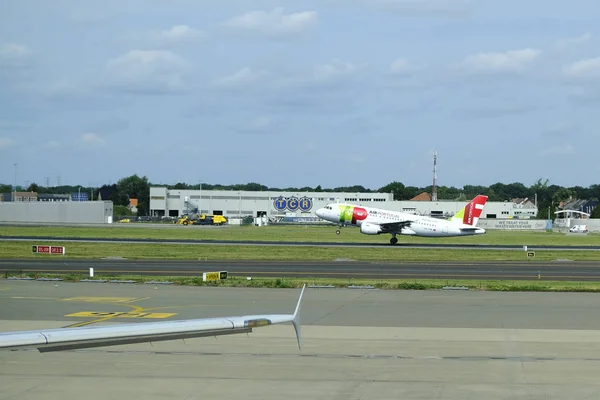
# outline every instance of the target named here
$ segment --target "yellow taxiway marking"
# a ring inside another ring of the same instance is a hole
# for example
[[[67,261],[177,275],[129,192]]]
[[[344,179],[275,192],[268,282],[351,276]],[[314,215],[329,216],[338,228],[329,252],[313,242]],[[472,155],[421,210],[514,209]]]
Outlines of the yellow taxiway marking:
[[[84,302],[103,303],[130,303],[135,301],[139,301],[149,299],[149,297],[143,298],[116,297],[94,297],[80,296],[82,297],[77,297],[65,298],[61,300],[64,301]]]
[[[159,313],[137,312],[99,312],[83,311],[65,315],[67,317],[71,317],[106,318],[139,318],[158,319],[169,318],[177,313]]]

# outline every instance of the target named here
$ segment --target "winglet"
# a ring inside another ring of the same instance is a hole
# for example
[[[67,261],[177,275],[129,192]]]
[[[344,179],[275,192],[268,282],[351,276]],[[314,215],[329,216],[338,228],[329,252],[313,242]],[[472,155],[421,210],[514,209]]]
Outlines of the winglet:
[[[301,351],[302,344],[301,337],[301,332],[299,314],[301,307],[301,303],[306,285],[307,284],[304,284],[301,291],[293,316],[292,324],[293,324],[297,338],[298,346],[299,350]]]

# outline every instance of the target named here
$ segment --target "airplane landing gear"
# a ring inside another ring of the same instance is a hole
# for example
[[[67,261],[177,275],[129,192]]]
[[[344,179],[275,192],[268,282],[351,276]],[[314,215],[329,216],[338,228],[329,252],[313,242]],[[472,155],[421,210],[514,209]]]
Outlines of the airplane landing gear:
[[[396,235],[392,235],[394,236],[390,239],[390,244],[393,245],[397,244],[398,240],[396,237]]]
[[[338,236],[341,232],[339,228],[337,231],[336,229],[336,233]]]

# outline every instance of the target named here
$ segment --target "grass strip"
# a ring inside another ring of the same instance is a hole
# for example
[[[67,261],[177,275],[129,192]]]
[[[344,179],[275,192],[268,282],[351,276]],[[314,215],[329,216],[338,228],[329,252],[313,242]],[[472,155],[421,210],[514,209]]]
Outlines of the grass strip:
[[[203,282],[202,277],[160,276],[118,275],[97,275],[93,278],[89,278],[84,274],[52,274],[24,273],[17,276],[21,278],[46,279],[60,279],[66,282],[79,282],[84,279],[89,279],[111,281],[131,281],[135,284],[153,283],[158,284],[167,283],[175,285],[214,287],[297,288],[305,284],[309,286],[332,286],[336,288],[348,288],[348,286],[369,286],[376,289],[391,290],[423,290],[464,289],[480,291],[534,292],[600,292],[600,282],[546,281],[542,280],[524,281],[482,280],[478,281],[470,280],[411,279],[370,280],[366,279],[304,278],[271,278],[267,277],[248,279],[240,277],[230,277],[226,280],[214,282]]]
[[[40,242],[2,242],[0,249],[0,258],[11,259],[96,259],[110,257],[145,260],[245,260],[262,261],[266,260],[277,261],[332,261],[342,259],[361,261],[426,261],[527,261],[526,253],[522,251],[445,249],[429,248],[424,249],[412,248],[402,248],[401,246],[374,248],[350,247],[247,246],[233,245],[228,246],[218,245],[195,245],[140,243],[86,243],[52,242],[53,246],[66,246],[66,256],[31,253],[32,246]],[[576,261],[598,261],[598,253],[594,251],[580,250],[571,250],[557,251],[545,250],[536,252],[531,262],[564,259]]]
[[[336,226],[266,226],[262,227],[248,226],[229,226],[219,227],[140,224],[136,227],[114,224],[95,227],[75,226],[16,226],[6,225],[0,226],[0,236],[25,236],[67,238],[98,238],[145,239],[204,240],[263,241],[324,242],[375,243],[388,243],[390,235],[378,235],[374,236],[361,234],[356,227],[344,227],[340,236],[335,234]],[[490,230],[484,235],[463,237],[431,238],[399,236],[400,243],[414,244],[423,243],[474,244],[527,245],[593,246],[599,244],[600,234],[576,235],[568,235],[564,233],[539,231],[508,231]]]

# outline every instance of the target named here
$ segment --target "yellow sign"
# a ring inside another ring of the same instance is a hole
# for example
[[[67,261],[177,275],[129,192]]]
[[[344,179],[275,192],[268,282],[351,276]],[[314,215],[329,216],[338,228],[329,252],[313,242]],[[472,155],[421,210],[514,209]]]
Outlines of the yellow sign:
[[[170,317],[175,315],[178,313],[159,313],[137,312],[99,312],[83,311],[65,315],[67,317],[77,317],[100,318],[135,318],[158,319],[162,319]]]
[[[203,281],[212,281],[227,280],[228,275],[227,271],[220,271],[216,272],[207,272],[203,273]]]
[[[220,276],[219,272],[206,272],[208,273],[203,273],[203,281],[218,281],[220,280]]]

